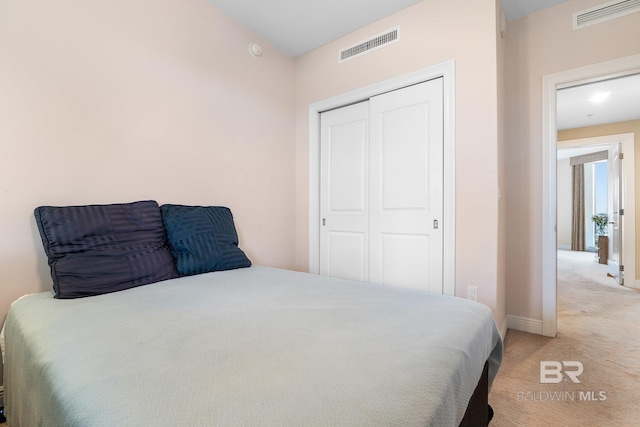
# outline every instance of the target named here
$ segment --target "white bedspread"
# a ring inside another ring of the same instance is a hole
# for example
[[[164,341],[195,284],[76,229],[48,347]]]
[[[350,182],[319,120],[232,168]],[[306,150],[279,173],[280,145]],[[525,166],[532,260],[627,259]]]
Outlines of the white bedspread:
[[[502,357],[502,342],[488,307],[467,300],[403,289],[372,285],[262,267],[253,267],[170,280],[106,295],[73,300],[55,300],[52,293],[40,293],[21,298],[12,305],[6,321],[6,351],[5,370],[6,410],[10,427],[57,426],[172,426],[458,426],[487,360],[491,382],[495,376]]]

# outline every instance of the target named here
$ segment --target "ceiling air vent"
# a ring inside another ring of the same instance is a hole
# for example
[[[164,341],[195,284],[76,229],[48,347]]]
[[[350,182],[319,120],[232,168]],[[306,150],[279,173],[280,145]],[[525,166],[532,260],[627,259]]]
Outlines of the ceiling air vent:
[[[583,28],[595,24],[603,22],[640,11],[640,0],[621,0],[610,2],[596,7],[584,10],[573,14],[573,28],[574,30]]]
[[[338,63],[340,63],[371,52],[399,41],[399,27],[394,28],[381,34],[374,36],[367,40],[355,44],[349,47],[340,50]]]

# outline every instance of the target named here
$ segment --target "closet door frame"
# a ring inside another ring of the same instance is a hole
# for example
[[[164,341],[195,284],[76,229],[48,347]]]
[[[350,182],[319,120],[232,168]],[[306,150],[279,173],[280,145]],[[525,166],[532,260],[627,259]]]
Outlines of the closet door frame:
[[[320,116],[322,112],[359,102],[380,94],[441,77],[443,81],[444,125],[444,159],[443,238],[443,294],[455,296],[455,119],[454,115],[455,85],[455,60],[442,63],[324,100],[309,105],[309,273],[319,274],[320,262]]]

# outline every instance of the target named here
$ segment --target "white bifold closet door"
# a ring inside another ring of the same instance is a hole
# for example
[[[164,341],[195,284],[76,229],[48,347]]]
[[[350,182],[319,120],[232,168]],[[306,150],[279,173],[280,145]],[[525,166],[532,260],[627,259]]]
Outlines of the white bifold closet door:
[[[321,117],[321,178],[320,273],[324,275],[425,290],[442,293],[443,249],[442,219],[443,205],[443,100],[442,79],[436,79],[373,97],[360,103],[323,113]]]

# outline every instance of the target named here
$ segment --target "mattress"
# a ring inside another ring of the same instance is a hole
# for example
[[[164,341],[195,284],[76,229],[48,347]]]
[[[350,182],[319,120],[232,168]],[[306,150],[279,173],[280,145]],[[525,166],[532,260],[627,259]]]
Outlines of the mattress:
[[[6,354],[5,365],[6,411],[10,426],[218,426],[361,426],[384,425],[421,426],[458,426],[488,360],[490,383],[496,375],[502,356],[502,342],[488,307],[468,300],[413,290],[355,282],[302,273],[255,266],[248,268],[183,277],[108,294],[73,300],[54,299],[51,292],[28,295],[12,303],[5,325]]]

